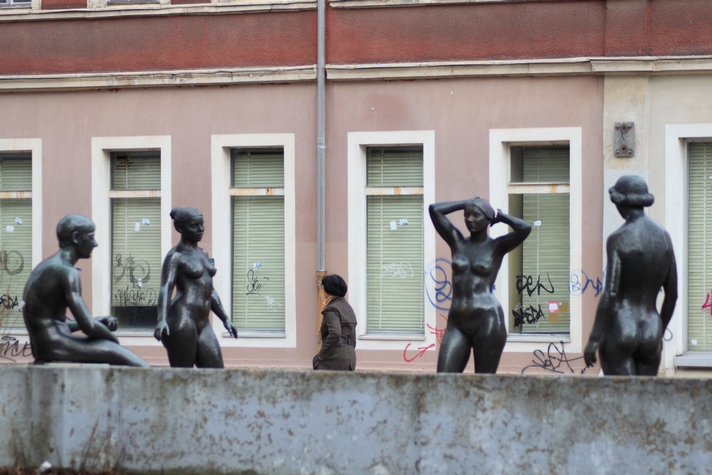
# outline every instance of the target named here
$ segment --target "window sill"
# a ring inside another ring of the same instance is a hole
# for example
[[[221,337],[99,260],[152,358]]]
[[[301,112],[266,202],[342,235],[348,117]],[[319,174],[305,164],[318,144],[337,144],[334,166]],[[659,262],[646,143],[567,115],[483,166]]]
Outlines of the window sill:
[[[570,343],[571,339],[569,334],[523,334],[509,333],[507,337],[507,341],[513,343],[552,343],[557,343],[561,342],[566,343]]]
[[[683,354],[675,356],[674,361],[674,366],[679,367],[697,367],[712,368],[712,352],[694,351],[689,351]]]
[[[158,16],[175,15],[220,14],[255,12],[275,12],[295,10],[316,10],[316,0],[230,0],[218,3],[204,4],[191,4],[165,5],[157,3],[139,3],[115,4],[94,8],[84,8],[57,10],[42,10],[31,8],[27,6],[18,7],[14,6],[0,7],[0,22],[7,21],[25,21],[57,19],[97,19],[101,18]]]
[[[368,334],[361,335],[358,336],[358,340],[383,341],[397,341],[404,342],[425,341],[426,339],[424,335],[420,334],[378,333],[374,333]]]

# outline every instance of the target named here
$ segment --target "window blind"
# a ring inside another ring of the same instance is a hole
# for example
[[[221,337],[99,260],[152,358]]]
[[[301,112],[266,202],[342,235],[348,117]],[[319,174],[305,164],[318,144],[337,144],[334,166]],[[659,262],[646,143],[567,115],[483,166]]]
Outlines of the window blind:
[[[712,349],[712,253],[709,249],[712,236],[712,177],[712,143],[688,143],[688,178],[689,194],[688,217],[688,310],[688,349],[692,351],[708,351]]]
[[[160,198],[140,195],[136,197],[115,197],[111,199],[112,225],[112,312],[119,320],[120,329],[149,329],[155,327],[157,318],[157,299],[160,286],[162,259],[161,251],[160,208]],[[127,192],[139,190],[160,192],[160,157],[158,152],[135,152],[128,154],[112,154],[111,191]]]
[[[0,327],[10,328],[25,327],[19,305],[23,298],[24,287],[32,269],[32,200],[28,198],[0,198]],[[32,191],[32,180],[31,157],[30,153],[0,154],[0,191]]]
[[[398,194],[394,191],[387,194],[368,194],[367,202],[367,333],[424,333],[423,242],[423,194]],[[423,166],[422,147],[395,147],[391,148],[369,148],[367,156],[367,187],[421,187],[423,183]]]
[[[519,308],[513,308],[515,321],[521,322],[522,333],[568,333],[570,328],[569,293],[570,266],[569,193],[545,194],[522,194],[522,219],[534,225],[531,233],[522,246],[522,271],[517,277],[514,290],[519,294]],[[553,148],[524,148],[522,152],[522,175],[524,183],[569,182],[569,149]]]
[[[285,332],[285,272],[284,177],[284,157],[282,149],[237,149],[232,151],[232,187],[236,190],[244,189],[232,197],[233,235],[233,277],[232,321],[239,330],[281,334]]]

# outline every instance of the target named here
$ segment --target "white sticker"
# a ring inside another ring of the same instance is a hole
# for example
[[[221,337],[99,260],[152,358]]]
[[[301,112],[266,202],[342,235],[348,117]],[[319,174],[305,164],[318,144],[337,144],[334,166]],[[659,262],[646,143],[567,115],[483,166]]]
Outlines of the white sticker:
[[[401,226],[408,225],[408,219],[406,218],[404,219],[400,219],[399,223]]]
[[[550,314],[551,313],[557,313],[559,310],[559,306],[558,302],[548,302],[548,306]]]
[[[150,225],[150,219],[144,218],[143,217],[141,225],[142,224],[143,225]]]
[[[141,223],[137,222],[135,224],[135,229],[134,227],[135,232],[139,232],[140,230]]]
[[[259,268],[263,265],[259,261],[254,263],[253,268],[257,269],[258,268]]]
[[[397,225],[396,221],[390,221],[390,229],[393,231],[397,230]]]
[[[537,227],[541,226],[542,224],[541,220],[535,220],[533,223],[534,226]]]
[[[697,346],[697,340],[695,339],[691,339],[693,340],[690,340],[691,345],[696,346]]]
[[[6,228],[6,232],[11,233],[15,232],[14,231],[14,226],[10,225],[9,224]]]
[[[143,284],[142,279],[138,279],[137,285],[138,283],[139,288],[142,288]]]
[[[20,217],[16,217],[15,220],[15,224],[20,225],[22,225],[22,219]]]

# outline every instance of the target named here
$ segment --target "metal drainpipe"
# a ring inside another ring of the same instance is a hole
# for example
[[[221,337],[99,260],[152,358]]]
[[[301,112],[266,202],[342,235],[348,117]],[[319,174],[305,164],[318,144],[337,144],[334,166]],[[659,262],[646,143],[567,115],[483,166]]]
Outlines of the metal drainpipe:
[[[318,22],[317,95],[317,171],[318,175],[317,194],[317,238],[318,272],[325,272],[325,147],[325,33],[325,0],[317,0]]]
[[[317,282],[317,345],[321,347],[320,329],[322,318],[321,310],[325,296],[320,282],[326,273],[325,268],[325,146],[325,6],[326,0],[317,0],[318,41],[317,50],[317,170],[318,177],[317,182],[317,270],[316,274]]]

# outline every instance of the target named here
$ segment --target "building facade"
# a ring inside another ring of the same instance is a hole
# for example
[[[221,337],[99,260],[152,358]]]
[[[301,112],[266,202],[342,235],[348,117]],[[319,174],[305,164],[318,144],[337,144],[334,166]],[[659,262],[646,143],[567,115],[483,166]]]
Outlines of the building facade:
[[[203,243],[219,269],[214,284],[241,335],[235,341],[214,321],[227,366],[309,368],[316,350],[320,297],[317,281],[324,272],[341,274],[349,284],[348,298],[359,317],[358,368],[374,370],[433,371],[452,293],[449,249],[436,233],[426,212],[429,203],[482,196],[497,208],[533,223],[532,236],[502,264],[495,290],[507,316],[509,335],[499,372],[580,374],[585,368],[581,356],[593,321],[605,274],[604,239],[622,223],[606,191],[623,174],[643,175],[657,200],[648,213],[671,233],[677,255],[680,299],[665,339],[662,371],[711,366],[712,324],[712,259],[706,256],[707,208],[712,205],[712,4],[704,0],[429,0],[417,2],[394,0],[261,0],[255,1],[7,0],[0,4],[0,241],[4,294],[3,359],[20,362],[27,360],[20,312],[22,286],[32,267],[56,250],[55,225],[67,213],[81,213],[94,219],[99,246],[90,261],[81,261],[84,295],[94,315],[117,315],[121,342],[156,366],[168,364],[164,348],[152,337],[162,258],[178,240],[168,213],[175,206],[193,206],[204,212],[206,227]],[[493,236],[507,231],[502,224],[492,227]],[[460,213],[451,219],[465,227]]]

